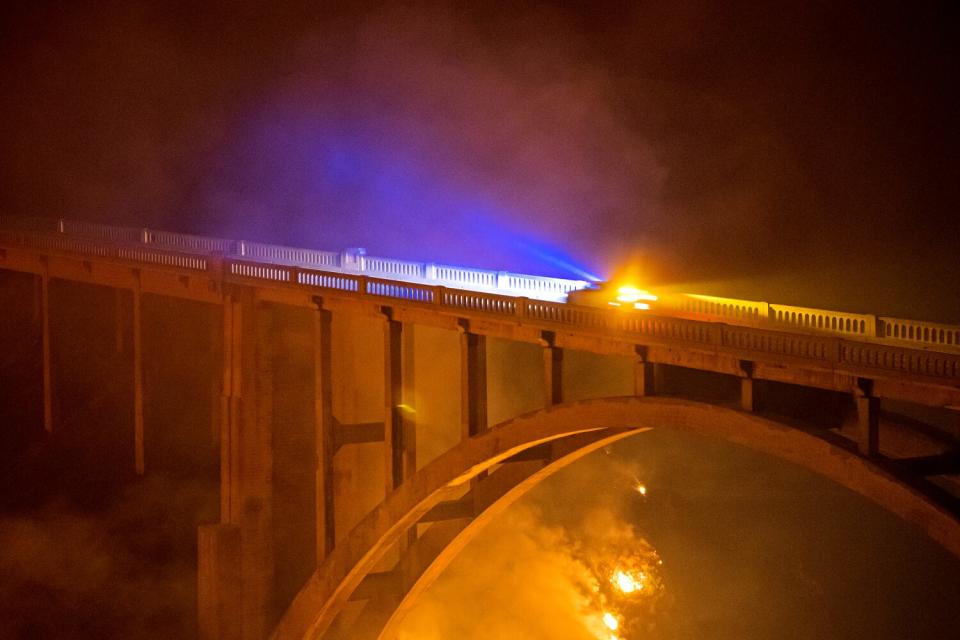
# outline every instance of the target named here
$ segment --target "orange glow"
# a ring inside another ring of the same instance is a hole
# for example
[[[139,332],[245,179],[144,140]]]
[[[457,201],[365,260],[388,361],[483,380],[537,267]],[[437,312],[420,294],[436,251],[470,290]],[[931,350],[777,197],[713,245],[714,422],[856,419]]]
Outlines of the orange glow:
[[[645,485],[646,484],[640,483],[638,482],[635,488],[637,493],[641,494],[640,495],[645,497],[647,493],[647,489]]]
[[[648,302],[657,300],[657,297],[649,292],[631,285],[624,285],[617,288],[616,302],[632,304]]]

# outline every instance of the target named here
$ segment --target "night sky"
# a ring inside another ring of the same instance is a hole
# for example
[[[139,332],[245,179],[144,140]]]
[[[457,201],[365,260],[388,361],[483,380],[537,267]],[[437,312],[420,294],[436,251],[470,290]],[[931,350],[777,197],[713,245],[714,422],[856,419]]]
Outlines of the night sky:
[[[574,277],[610,277],[630,267],[650,286],[960,323],[957,258],[960,248],[960,129],[955,91],[960,27],[946,3],[692,2],[437,3],[185,2],[12,3],[0,9],[0,214],[53,216],[332,249],[364,245],[371,254]],[[555,497],[596,477],[607,454],[651,478],[651,500],[629,504],[620,484],[598,499],[659,549],[676,593],[672,616],[691,617],[698,602],[702,615],[653,637],[766,638],[934,638],[942,621],[901,602],[945,604],[956,595],[958,564],[903,525],[825,481],[734,448],[655,433],[628,441],[568,471],[522,506],[531,530],[576,529],[583,515],[558,513]],[[118,549],[105,532],[131,529],[128,505],[145,493],[193,492],[160,478],[91,509],[51,494],[32,513],[0,518],[0,541],[38,541],[0,558],[0,568],[22,580],[0,579],[0,619],[45,622],[44,595],[80,622],[52,624],[49,637],[107,637],[155,622],[160,637],[176,637],[178,607],[192,607],[177,549],[195,539],[155,530]],[[702,569],[714,582],[740,567],[721,594],[736,593],[749,580],[766,604],[757,627],[742,622],[758,605],[740,598],[710,598],[697,579]],[[148,593],[164,593],[169,606],[133,619],[97,618],[115,596],[129,603]],[[28,561],[76,540],[89,542],[93,569],[58,555],[38,569]],[[814,523],[798,540],[763,525],[770,508],[798,526]],[[164,571],[127,571],[144,546],[169,563]],[[671,472],[670,462],[697,456],[714,461],[705,468]],[[746,467],[759,479],[731,494],[728,482]],[[161,505],[150,503],[150,517],[164,523]],[[910,635],[911,623],[922,623],[929,636]],[[697,558],[678,573],[677,557]],[[135,574],[115,593],[112,580]],[[824,503],[836,518],[820,520]],[[863,534],[876,526],[878,543]],[[744,541],[757,532],[757,548]]]

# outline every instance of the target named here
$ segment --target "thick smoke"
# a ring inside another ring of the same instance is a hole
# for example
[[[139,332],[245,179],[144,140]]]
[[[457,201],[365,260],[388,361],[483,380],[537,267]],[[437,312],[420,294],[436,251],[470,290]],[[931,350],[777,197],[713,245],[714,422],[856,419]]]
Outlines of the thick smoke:
[[[65,500],[52,501],[28,514],[0,518],[0,633],[4,638],[182,638],[195,636],[196,560],[194,519],[204,511],[211,487],[154,475],[129,489],[102,510],[92,511]]]
[[[620,637],[631,638],[632,634],[623,635],[627,628],[653,629],[656,623],[648,602],[659,601],[652,576],[646,586],[648,594],[639,593],[634,597],[648,606],[629,606],[624,596],[617,597],[618,605],[613,603],[607,586],[609,571],[605,561],[630,557],[656,558],[645,541],[636,537],[632,528],[608,511],[591,511],[584,522],[591,524],[586,529],[564,527],[547,523],[536,504],[525,502],[517,505],[483,531],[482,544],[471,544],[451,565],[405,618],[398,636],[401,640],[438,640],[448,638],[560,638],[572,640],[608,640],[611,634],[603,619],[603,613],[618,613]],[[641,611],[646,615],[646,620],[622,619],[622,611],[635,615]]]

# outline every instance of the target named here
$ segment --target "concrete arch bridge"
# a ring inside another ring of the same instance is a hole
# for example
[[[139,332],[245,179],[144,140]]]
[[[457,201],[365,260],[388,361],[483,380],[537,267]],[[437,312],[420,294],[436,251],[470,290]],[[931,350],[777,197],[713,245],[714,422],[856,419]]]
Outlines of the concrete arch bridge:
[[[90,377],[125,380],[114,391],[129,410],[117,419],[118,463],[135,475],[198,465],[215,470],[219,488],[219,518],[199,527],[198,609],[202,638],[389,637],[407,607],[482,525],[533,484],[595,448],[650,427],[681,429],[730,440],[807,467],[875,501],[960,557],[960,420],[960,354],[902,341],[879,342],[876,335],[816,333],[798,325],[734,324],[691,317],[652,316],[367,275],[261,257],[226,255],[191,235],[147,243],[118,234],[76,235],[22,228],[0,233],[0,303],[8,310],[0,334],[14,373],[35,371],[36,430],[52,439],[71,429],[70,402],[85,393],[105,392]]]

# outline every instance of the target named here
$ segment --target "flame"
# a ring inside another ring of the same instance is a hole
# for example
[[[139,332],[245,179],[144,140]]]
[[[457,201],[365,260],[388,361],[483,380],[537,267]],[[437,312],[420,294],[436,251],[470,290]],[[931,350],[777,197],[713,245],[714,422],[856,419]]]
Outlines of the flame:
[[[664,586],[659,567],[662,563],[656,551],[646,540],[637,536],[631,527],[625,526],[605,533],[603,538],[594,541],[589,554],[584,554],[579,558],[590,571],[591,579],[583,584],[581,591],[589,603],[584,611],[586,624],[594,640],[621,640],[643,636],[655,623],[658,612],[665,604],[663,600]],[[634,476],[632,489],[642,496],[646,496],[646,486]]]
[[[642,590],[644,586],[645,573],[640,572],[638,578],[622,570],[618,570],[613,576],[612,581],[619,590],[625,594],[630,594]]]
[[[614,631],[618,628],[619,624],[618,620],[612,613],[608,612],[604,612],[602,618],[605,626],[612,631]]]

